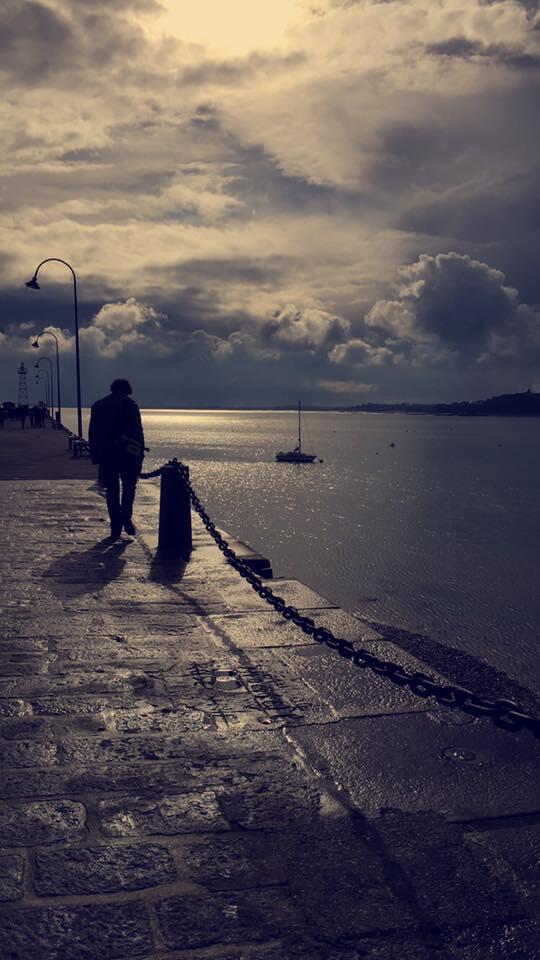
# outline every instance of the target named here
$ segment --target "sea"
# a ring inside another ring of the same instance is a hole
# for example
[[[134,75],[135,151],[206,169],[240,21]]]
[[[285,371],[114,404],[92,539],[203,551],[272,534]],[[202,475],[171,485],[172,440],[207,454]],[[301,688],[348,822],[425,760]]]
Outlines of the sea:
[[[274,454],[296,444],[296,411],[181,410],[142,410],[148,452],[143,469],[151,470],[174,456],[189,465],[193,486],[216,524],[270,559],[275,576],[297,578],[342,607],[372,622],[422,635],[476,657],[534,691],[540,692],[539,634],[540,422],[532,418],[465,418],[391,413],[307,412],[303,420],[302,448],[318,456],[313,464],[276,463]],[[63,419],[67,426],[75,429],[75,410],[66,410]]]

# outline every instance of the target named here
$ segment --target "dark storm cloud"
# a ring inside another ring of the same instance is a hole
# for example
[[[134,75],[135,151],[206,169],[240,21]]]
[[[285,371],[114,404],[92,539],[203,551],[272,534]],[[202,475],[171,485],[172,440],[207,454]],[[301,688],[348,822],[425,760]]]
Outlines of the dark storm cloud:
[[[182,261],[178,267],[167,270],[169,278],[174,274],[176,278],[182,280],[186,278],[203,278],[209,282],[220,284],[234,282],[262,285],[276,282],[280,280],[289,272],[294,269],[297,262],[280,255],[274,255],[269,257],[203,258]]]
[[[178,81],[181,86],[198,86],[210,84],[228,85],[249,82],[256,74],[272,71],[288,70],[300,65],[305,62],[306,54],[300,51],[296,51],[285,55],[275,54],[265,54],[256,52],[245,57],[214,61],[205,60],[199,64],[184,69],[179,73]]]
[[[374,206],[374,200],[367,190],[344,190],[336,185],[316,183],[305,178],[288,175],[280,168],[278,162],[260,146],[247,146],[238,142],[234,166],[226,167],[223,172],[231,177],[226,189],[230,195],[239,198],[254,215],[264,215],[271,212],[301,212],[315,214],[360,216]]]
[[[17,0],[8,0],[0,11],[0,70],[11,73],[22,82],[32,83],[39,78],[43,79],[57,70],[59,53],[63,48],[68,55],[73,34],[69,21],[52,8],[38,2],[21,3]]]
[[[534,167],[526,173],[502,180],[463,186],[462,191],[454,191],[441,197],[435,197],[428,203],[418,205],[401,216],[398,225],[403,229],[436,238],[451,238],[454,246],[457,240],[466,248],[478,250],[488,249],[491,262],[510,276],[529,302],[540,302],[540,272],[538,268],[538,249],[540,245],[540,167]]]
[[[51,82],[69,73],[72,81],[85,71],[116,63],[137,54],[143,43],[143,33],[128,15],[133,5],[129,3],[89,3],[73,0],[52,6],[33,0],[4,0],[0,12],[0,71],[8,74],[14,83],[25,85],[46,81]],[[152,10],[154,4],[138,3],[136,8]]]
[[[515,0],[518,4],[526,9],[531,15],[537,12],[540,8],[540,0]],[[486,6],[489,6],[507,2],[509,0],[481,0],[481,3]]]
[[[518,48],[501,43],[486,44],[463,36],[456,36],[447,40],[427,45],[425,49],[426,53],[439,56],[467,59],[475,57],[482,58],[521,70],[536,69],[540,68],[540,54],[532,54]]]
[[[458,360],[476,363],[516,361],[526,363],[536,362],[540,356],[540,311],[520,301],[518,291],[507,284],[504,274],[485,263],[454,252],[435,256],[423,255],[414,263],[399,270],[402,283],[396,299],[377,301],[366,317],[367,328],[385,332],[391,339],[385,343],[398,355],[406,344],[428,361],[430,354],[435,362]]]

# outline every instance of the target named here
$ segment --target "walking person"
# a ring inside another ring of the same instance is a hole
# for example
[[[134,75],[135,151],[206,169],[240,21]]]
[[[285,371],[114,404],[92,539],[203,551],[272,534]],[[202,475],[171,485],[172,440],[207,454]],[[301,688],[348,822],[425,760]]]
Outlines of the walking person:
[[[136,531],[132,519],[132,514],[137,480],[140,473],[144,456],[144,437],[139,408],[131,398],[132,388],[128,380],[119,378],[113,381],[110,387],[110,395],[95,402],[92,407],[89,429],[89,442],[92,461],[99,465],[99,482],[106,487],[106,497],[111,527],[111,538],[118,539],[123,529],[132,536]]]

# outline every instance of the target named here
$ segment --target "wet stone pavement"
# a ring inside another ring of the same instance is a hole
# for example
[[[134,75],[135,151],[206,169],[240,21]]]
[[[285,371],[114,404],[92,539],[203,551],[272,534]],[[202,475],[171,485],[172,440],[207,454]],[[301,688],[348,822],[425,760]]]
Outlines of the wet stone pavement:
[[[540,749],[530,734],[510,735],[482,721],[451,713],[342,661],[275,614],[226,563],[197,522],[191,562],[166,562],[156,557],[158,483],[140,484],[137,504],[138,536],[110,543],[103,500],[90,480],[32,480],[0,482],[2,521],[0,672],[0,960],[498,960],[538,960],[539,947]],[[277,592],[331,629],[409,667],[425,666],[295,580],[276,581]]]

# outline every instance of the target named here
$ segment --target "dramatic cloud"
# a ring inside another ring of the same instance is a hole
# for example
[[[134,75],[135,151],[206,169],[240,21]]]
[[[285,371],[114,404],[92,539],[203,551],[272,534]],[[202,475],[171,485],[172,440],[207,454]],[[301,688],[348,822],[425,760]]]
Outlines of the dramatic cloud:
[[[159,329],[161,317],[154,308],[138,303],[133,297],[126,301],[106,304],[100,309],[89,325],[81,331],[81,339],[83,344],[90,352],[109,359],[113,359],[123,352],[137,347],[148,353],[162,355],[167,354],[167,349],[156,335]]]
[[[334,348],[330,357],[335,363],[362,366],[389,364],[433,365],[450,367],[474,364],[503,363],[533,365],[540,359],[540,310],[520,302],[517,290],[506,285],[504,274],[468,256],[452,253],[435,256],[423,255],[416,262],[399,270],[401,282],[395,299],[376,301],[365,317],[367,340],[353,339]]]
[[[224,30],[209,29],[205,43],[203,8],[180,15],[171,0],[6,0],[0,9],[0,76],[6,93],[0,106],[2,211],[0,215],[1,377],[11,384],[17,359],[27,354],[29,336],[46,326],[62,331],[62,351],[72,351],[70,275],[60,264],[45,265],[38,296],[21,286],[44,257],[62,257],[75,267],[79,280],[83,389],[89,401],[117,366],[138,380],[142,403],[206,402],[210,386],[216,402],[294,401],[300,387],[307,402],[331,402],[368,391],[374,398],[433,399],[520,388],[530,382],[531,357],[536,356],[537,305],[540,301],[538,123],[540,35],[537,3],[515,0],[297,0],[281,0],[264,15],[280,25],[265,36],[251,14],[234,24],[234,14],[248,3],[213,4]]]

